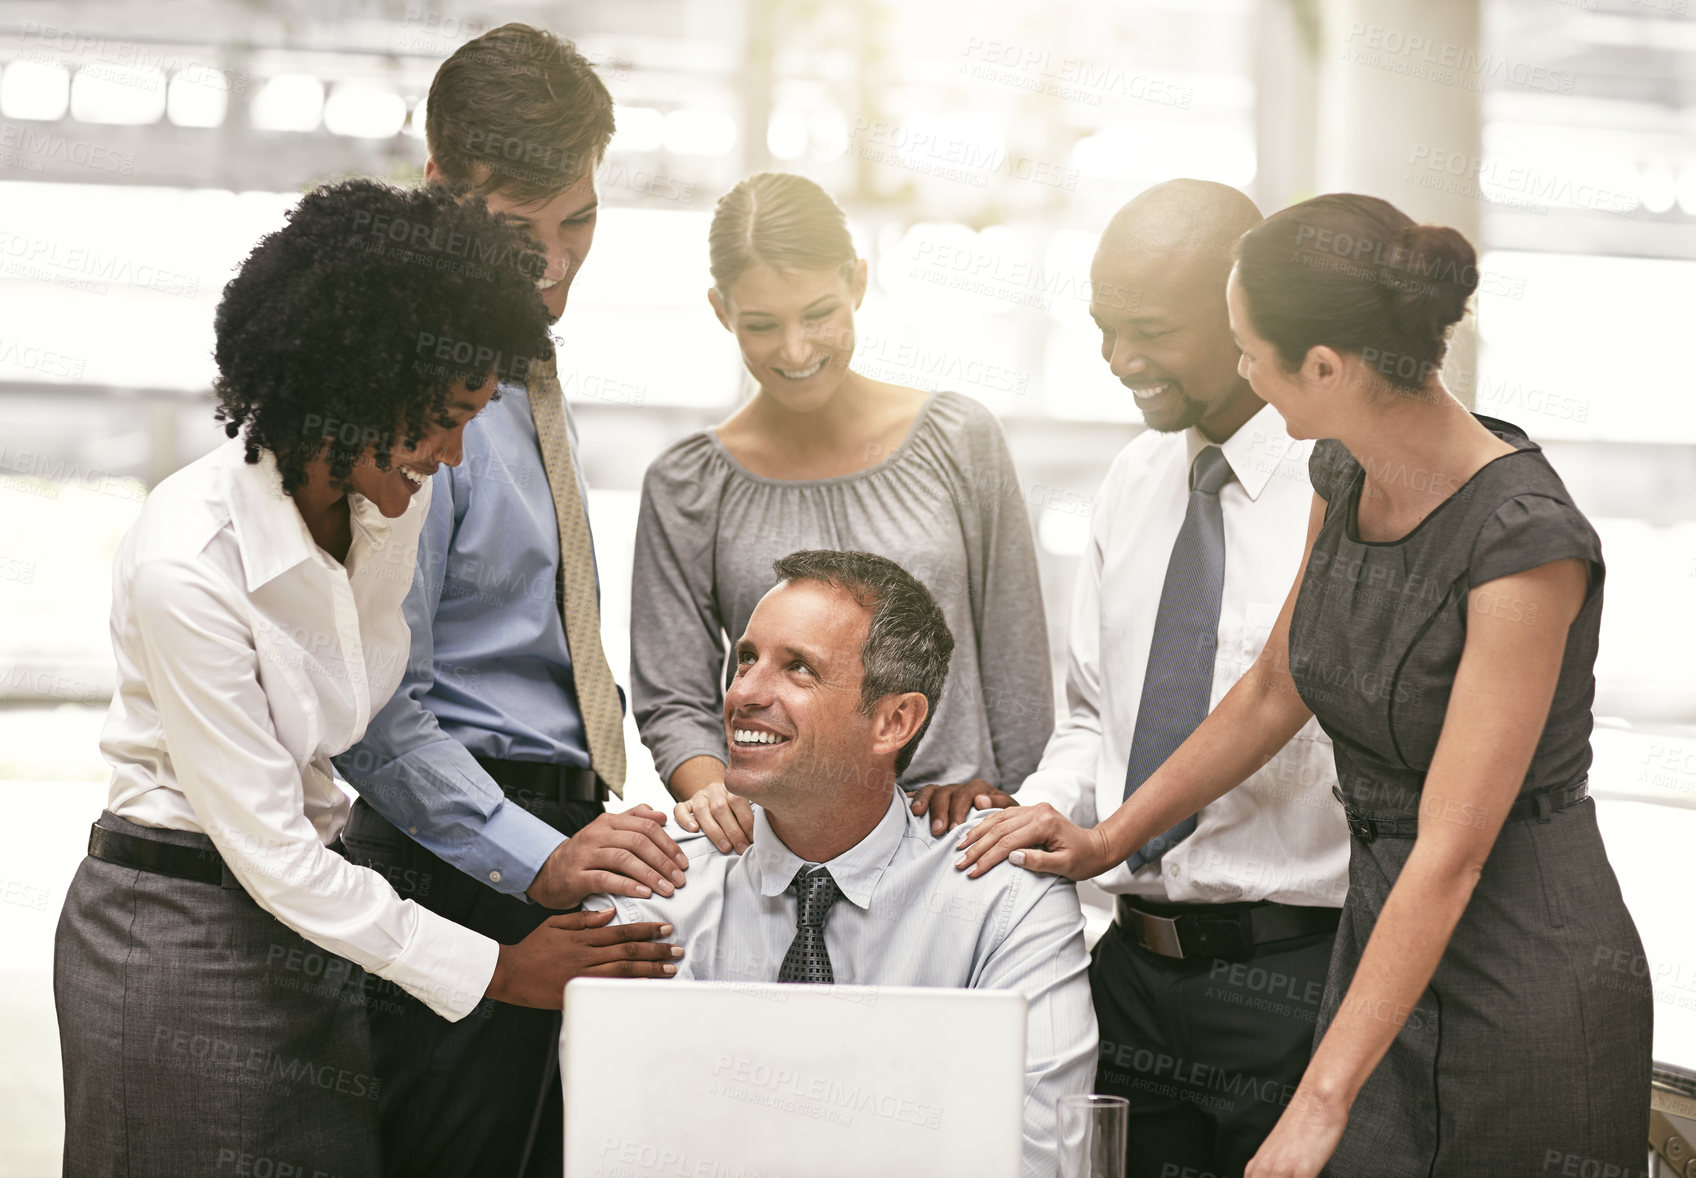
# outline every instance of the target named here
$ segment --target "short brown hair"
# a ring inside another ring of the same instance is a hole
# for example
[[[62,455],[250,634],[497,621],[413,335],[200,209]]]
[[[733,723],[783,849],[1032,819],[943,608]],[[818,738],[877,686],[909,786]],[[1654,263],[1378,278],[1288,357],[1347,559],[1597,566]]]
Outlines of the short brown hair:
[[[764,171],[745,178],[718,200],[709,232],[710,268],[715,288],[723,295],[751,267],[763,263],[779,270],[808,270],[852,266],[857,257],[842,209],[818,184],[800,175]]]
[[[432,83],[426,105],[426,135],[429,152],[449,182],[484,194],[501,191],[524,203],[548,200],[597,167],[616,129],[612,100],[604,84],[572,42],[521,23],[508,23],[465,43],[440,66]]]
[[[867,634],[860,651],[862,666],[861,713],[871,716],[879,700],[891,694],[920,692],[927,701],[927,715],[911,739],[897,752],[896,774],[906,771],[939,706],[955,642],[940,606],[925,586],[893,560],[861,551],[798,550],[774,562],[774,572],[781,582],[815,581],[843,590],[872,614]]]

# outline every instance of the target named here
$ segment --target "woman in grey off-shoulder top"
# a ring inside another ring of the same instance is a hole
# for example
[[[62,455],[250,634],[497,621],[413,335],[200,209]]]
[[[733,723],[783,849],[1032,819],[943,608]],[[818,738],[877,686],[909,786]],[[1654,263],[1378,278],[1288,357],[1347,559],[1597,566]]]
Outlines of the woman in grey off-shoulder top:
[[[859,473],[807,481],[778,481],[745,471],[710,429],[689,435],[658,456],[645,475],[635,555],[631,648],[632,709],[663,781],[693,755],[727,756],[720,712],[727,668],[725,639],[739,637],[755,605],[774,582],[772,561],[801,548],[869,551],[895,560],[927,586],[944,612],[957,641],[942,702],[902,781],[908,787],[981,778],[1001,789],[1015,788],[1035,767],[1053,726],[1053,704],[1048,643],[1030,526],[1009,452],[996,418],[978,403],[955,392],[930,395],[906,440],[883,461]]]
[[[718,203],[710,234],[713,310],[735,337],[758,391],[724,422],[676,442],[652,463],[644,481],[634,560],[631,649],[632,708],[662,779],[681,802],[677,818],[689,830],[701,819],[722,848],[752,831],[751,811],[722,786],[728,753],[721,714],[725,686],[734,667],[726,652],[741,635],[757,602],[774,584],[773,560],[801,549],[861,550],[893,559],[927,586],[943,610],[956,642],[945,691],[901,781],[910,788],[983,782],[1014,790],[1035,767],[1054,723],[1048,642],[1029,518],[1000,425],[981,404],[954,392],[921,393],[852,372],[853,314],[866,290],[867,264],[856,257],[841,208],[817,185],[793,174],[761,173],[742,181]]]

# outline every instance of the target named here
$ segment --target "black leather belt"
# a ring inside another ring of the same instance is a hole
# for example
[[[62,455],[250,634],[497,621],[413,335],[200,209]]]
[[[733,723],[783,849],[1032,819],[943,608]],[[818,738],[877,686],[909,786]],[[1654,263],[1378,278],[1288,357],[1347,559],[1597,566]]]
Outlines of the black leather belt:
[[[228,872],[221,857],[214,849],[180,845],[136,836],[96,825],[91,830],[87,853],[92,857],[115,865],[217,886],[234,887],[240,886]]]
[[[476,757],[478,762],[508,795],[515,795],[520,801],[537,799],[567,802],[605,802],[610,792],[591,769],[543,763],[484,757]]]
[[[1508,812],[1505,822],[1523,821],[1534,818],[1541,823],[1549,822],[1552,814],[1565,810],[1583,800],[1588,795],[1586,778],[1573,785],[1540,791],[1518,798]],[[1420,825],[1418,818],[1401,818],[1391,819],[1369,816],[1349,805],[1339,787],[1334,786],[1332,792],[1343,805],[1351,835],[1366,844],[1383,838],[1415,838]],[[1470,808],[1462,806],[1455,820],[1466,821],[1470,817],[1463,812]]]
[[[1210,958],[1231,961],[1248,960],[1256,946],[1289,939],[1335,933],[1341,912],[1337,908],[1287,905],[1268,901],[1232,904],[1178,904],[1148,900],[1122,894],[1116,900],[1116,921],[1133,941],[1150,952],[1172,958]]]

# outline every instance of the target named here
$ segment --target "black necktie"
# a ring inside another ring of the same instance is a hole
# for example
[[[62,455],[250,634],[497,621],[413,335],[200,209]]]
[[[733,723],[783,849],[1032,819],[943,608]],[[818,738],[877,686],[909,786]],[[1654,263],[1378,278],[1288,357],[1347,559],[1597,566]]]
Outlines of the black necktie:
[[[1225,559],[1220,490],[1234,475],[1219,446],[1207,446],[1198,453],[1193,465],[1189,502],[1165,574],[1130,753],[1124,795],[1127,799],[1193,732],[1208,713],[1213,681]],[[1156,860],[1196,830],[1193,815],[1141,847],[1125,861],[1132,871]]]
[[[834,984],[834,977],[824,940],[824,924],[830,908],[843,895],[823,865],[798,871],[790,887],[797,897],[797,932],[781,966],[777,981],[781,983],[811,983]]]

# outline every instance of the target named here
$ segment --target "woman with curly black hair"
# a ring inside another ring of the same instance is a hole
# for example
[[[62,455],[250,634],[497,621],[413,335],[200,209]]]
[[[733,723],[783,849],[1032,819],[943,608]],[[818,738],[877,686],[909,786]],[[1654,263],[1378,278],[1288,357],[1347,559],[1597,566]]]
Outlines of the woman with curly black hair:
[[[216,316],[219,416],[232,440],[159,484],[116,555],[111,624],[119,682],[101,742],[113,770],[108,804],[67,896],[56,939],[55,988],[66,1090],[65,1174],[379,1173],[377,1107],[365,1009],[400,989],[456,1021],[485,998],[557,1008],[565,979],[594,970],[664,976],[672,955],[650,925],[631,936],[601,927],[606,915],[555,917],[517,945],[500,945],[398,896],[393,883],[419,894],[429,882],[388,880],[332,850],[349,811],[329,759],[353,743],[402,677],[409,643],[400,605],[411,584],[433,469],[460,461],[463,426],[493,397],[498,377],[551,354],[537,253],[479,202],[354,180],[307,194],[282,229],[262,240],[227,287]]]

